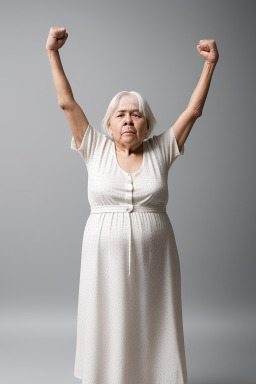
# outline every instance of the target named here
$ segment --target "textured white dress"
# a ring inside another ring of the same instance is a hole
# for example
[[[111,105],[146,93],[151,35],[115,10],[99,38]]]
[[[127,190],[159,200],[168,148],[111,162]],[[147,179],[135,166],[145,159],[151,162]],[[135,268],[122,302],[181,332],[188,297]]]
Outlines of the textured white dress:
[[[79,152],[86,165],[88,173],[88,198],[91,210],[83,233],[77,320],[77,334],[74,376],[81,379],[83,384],[187,384],[187,375],[182,316],[180,263],[174,232],[166,208],[168,200],[168,170],[178,155],[184,153],[184,147],[179,151],[176,139],[172,128],[143,142],[143,160],[141,168],[135,173],[127,173],[119,166],[116,155],[114,142],[89,124],[80,147],[77,149],[73,136],[71,140],[71,148]]]

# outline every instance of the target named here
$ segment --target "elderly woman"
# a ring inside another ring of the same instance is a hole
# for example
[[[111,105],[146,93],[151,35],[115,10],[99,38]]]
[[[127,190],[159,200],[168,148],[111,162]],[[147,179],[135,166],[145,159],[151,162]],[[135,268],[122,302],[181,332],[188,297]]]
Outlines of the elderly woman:
[[[120,92],[111,100],[102,123],[102,133],[93,128],[73,96],[71,88],[63,70],[59,53],[68,36],[65,28],[51,28],[46,45],[59,104],[64,111],[72,131],[71,148],[78,152],[84,161],[88,172],[88,195],[91,211],[84,230],[82,249],[78,306],[76,355],[74,375],[86,384],[187,384],[187,375],[182,317],[180,263],[173,229],[166,210],[168,199],[168,172],[172,164],[179,155],[184,153],[184,144],[197,118],[201,116],[213,73],[219,54],[214,40],[201,40],[197,48],[199,53],[205,60],[201,77],[187,107],[172,127],[160,134],[149,138],[156,121],[147,101],[137,92]]]

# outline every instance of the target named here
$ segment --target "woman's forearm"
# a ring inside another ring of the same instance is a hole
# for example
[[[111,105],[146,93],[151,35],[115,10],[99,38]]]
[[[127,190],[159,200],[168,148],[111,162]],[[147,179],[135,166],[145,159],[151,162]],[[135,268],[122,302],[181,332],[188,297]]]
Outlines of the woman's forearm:
[[[210,85],[211,80],[214,69],[215,69],[216,63],[210,63],[206,61],[205,61],[202,73],[198,83],[190,99],[188,106],[189,109],[193,109],[193,110],[198,117],[202,115],[203,108],[205,103],[208,92]]]
[[[47,50],[48,55],[50,62],[53,79],[57,95],[58,102],[61,108],[67,103],[72,101],[74,99],[71,87],[65,74],[64,71],[61,61],[59,53],[59,51]]]

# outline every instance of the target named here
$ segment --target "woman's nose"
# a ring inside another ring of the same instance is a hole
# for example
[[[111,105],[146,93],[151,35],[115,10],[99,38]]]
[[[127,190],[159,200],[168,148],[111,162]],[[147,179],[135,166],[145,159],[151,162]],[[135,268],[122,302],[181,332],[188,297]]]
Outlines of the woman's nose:
[[[129,113],[127,116],[126,114],[125,120],[127,123],[131,123],[132,121],[132,119]]]

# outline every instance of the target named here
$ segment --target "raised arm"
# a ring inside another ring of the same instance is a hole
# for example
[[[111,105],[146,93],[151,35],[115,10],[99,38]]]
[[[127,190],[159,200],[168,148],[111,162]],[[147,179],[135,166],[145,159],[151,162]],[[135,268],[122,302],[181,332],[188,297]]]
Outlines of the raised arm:
[[[67,118],[77,147],[79,149],[84,135],[89,123],[84,113],[81,108],[75,100],[73,95],[72,90],[64,71],[61,61],[60,57],[59,50],[65,43],[67,39],[68,35],[65,28],[55,28],[51,27],[50,30],[46,45],[46,48],[50,63],[53,79],[54,84],[56,91],[58,103],[61,109],[63,109]]]
[[[181,114],[173,126],[173,130],[178,144],[179,149],[181,150],[197,118],[201,116],[208,92],[213,72],[218,61],[219,57],[218,49],[214,40],[201,40],[197,46],[198,51],[205,61],[202,73],[198,83],[191,97],[188,105],[186,110]]]

